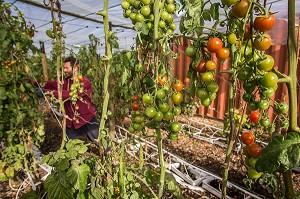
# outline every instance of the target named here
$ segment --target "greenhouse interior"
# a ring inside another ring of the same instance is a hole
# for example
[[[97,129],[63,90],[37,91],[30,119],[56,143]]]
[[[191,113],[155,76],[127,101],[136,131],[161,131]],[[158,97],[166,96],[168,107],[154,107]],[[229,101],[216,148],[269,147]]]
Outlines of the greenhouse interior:
[[[88,0],[0,0],[0,199],[51,199],[137,199],[141,198],[150,199],[174,198],[195,199],[227,198],[238,199],[300,199],[300,105],[298,99],[300,95],[300,63],[300,0]]]

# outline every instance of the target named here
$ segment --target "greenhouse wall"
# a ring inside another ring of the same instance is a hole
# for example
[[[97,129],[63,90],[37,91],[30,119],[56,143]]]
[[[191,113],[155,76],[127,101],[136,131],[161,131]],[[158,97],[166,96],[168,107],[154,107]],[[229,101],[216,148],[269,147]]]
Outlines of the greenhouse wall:
[[[219,119],[224,119],[227,108],[229,81],[229,75],[225,73],[220,73],[221,70],[225,70],[229,68],[229,58],[224,63],[220,64],[214,54],[212,58],[218,65],[216,72],[216,81],[219,85],[219,90],[217,94],[217,98],[213,101],[210,107],[206,107],[200,106],[196,113],[203,116],[207,116]],[[187,87],[189,83],[189,79],[186,76],[191,60],[192,59],[185,55],[185,49],[190,45],[190,41],[188,39],[180,38],[180,45],[177,45],[174,41],[173,46],[173,51],[178,54],[178,58],[174,62],[174,70],[176,77],[183,81]],[[278,70],[283,73],[287,74],[288,70],[287,45],[273,45],[265,53],[272,55],[275,61],[274,68]],[[276,99],[282,101],[288,102],[287,88],[285,84],[279,83],[275,94],[271,100],[273,106],[273,100]],[[237,82],[237,87],[242,89],[238,89],[236,95],[236,108],[241,108],[247,105],[242,101],[242,96],[244,92],[242,86],[240,82]],[[272,107],[269,110],[269,115],[272,120],[274,116]],[[300,99],[300,86],[298,82],[297,89],[298,99]],[[298,63],[297,75],[300,79],[299,61]],[[298,100],[298,111],[300,113],[300,104]],[[300,114],[298,114],[298,125],[300,122]],[[246,107],[246,112],[249,113],[250,112]]]

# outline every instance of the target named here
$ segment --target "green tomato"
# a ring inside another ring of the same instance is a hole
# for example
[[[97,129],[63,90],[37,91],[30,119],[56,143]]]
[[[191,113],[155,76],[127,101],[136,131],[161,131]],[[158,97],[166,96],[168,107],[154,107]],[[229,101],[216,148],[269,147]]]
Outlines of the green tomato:
[[[161,111],[157,111],[154,117],[154,120],[157,121],[162,121],[164,115]]]
[[[245,91],[249,93],[253,92],[256,86],[256,83],[253,81],[247,81],[243,83],[243,87]]]
[[[143,95],[142,100],[144,104],[151,104],[153,101],[151,94],[147,93]]]
[[[195,50],[194,46],[188,46],[185,51],[185,54],[190,57],[194,57],[196,54],[196,48]]]
[[[176,8],[175,4],[171,3],[167,5],[166,8],[167,12],[173,14],[175,12]]]
[[[137,116],[134,118],[134,122],[140,124],[144,122],[144,118],[141,116]]]
[[[258,103],[258,107],[260,110],[264,110],[268,109],[270,105],[269,100],[261,99]]]
[[[178,138],[178,133],[171,132],[169,135],[170,140],[177,140]]]
[[[258,68],[259,69],[267,72],[268,71],[272,69],[274,65],[274,60],[272,56],[270,55],[266,55],[262,61],[260,63],[259,61]]]
[[[219,89],[219,85],[215,82],[211,82],[207,84],[207,90],[212,93],[216,93]]]
[[[248,106],[249,110],[254,111],[258,109],[257,104],[255,101],[251,100],[248,104]]]
[[[135,131],[140,131],[144,128],[143,127],[141,124],[133,123],[133,127]]]
[[[147,5],[146,5],[142,7],[141,10],[141,14],[145,17],[149,16],[151,12],[151,10],[149,6]]]
[[[214,75],[212,73],[208,71],[209,72],[206,72],[202,73],[201,78],[203,82],[208,83],[214,80]]]
[[[165,89],[159,89],[158,91],[157,89],[156,96],[158,99],[164,99],[166,95],[165,91],[163,90]]]
[[[242,81],[246,81],[247,80],[251,77],[252,71],[250,67],[244,67],[246,68],[242,68],[238,71],[237,78]]]
[[[176,115],[180,115],[181,113],[181,108],[176,106],[174,106],[173,109],[173,114]]]
[[[167,111],[169,112],[164,113],[164,117],[162,117],[166,120],[171,120],[173,117],[173,113],[171,111]]]
[[[130,7],[130,3],[125,0],[123,0],[121,4],[121,7],[125,10],[126,10]]]
[[[180,131],[181,129],[181,123],[180,123],[176,121],[177,122],[173,122],[171,125],[171,131],[176,133]]]
[[[169,111],[169,107],[168,103],[164,102],[165,103],[160,103],[159,106],[159,110],[163,113],[165,113]]]
[[[201,104],[206,107],[208,107],[212,102],[212,101],[208,96],[208,98],[201,100]]]
[[[244,93],[242,98],[243,98],[244,101],[249,102],[253,100],[254,99],[254,95],[251,93],[246,93],[248,92]]]
[[[225,5],[230,6],[238,2],[238,0],[221,0],[222,4]]]
[[[260,81],[261,85],[268,88],[273,87],[278,83],[278,77],[275,73],[271,72],[266,73],[263,77],[262,77]]]
[[[272,88],[268,88],[262,92],[262,95],[268,99],[272,98],[275,93],[274,89]]]
[[[172,102],[173,100],[174,104],[178,104],[177,105],[181,103],[182,103],[183,99],[183,94],[179,92],[176,92],[172,94]]]
[[[147,107],[145,110],[145,115],[150,118],[153,118],[156,114],[157,111],[156,110],[154,107]]]
[[[288,104],[287,104],[283,102],[279,103],[276,105],[276,111],[282,114],[284,114],[288,112],[289,108]]]
[[[267,117],[262,117],[260,120],[260,125],[264,127],[266,127],[270,125],[270,119]]]
[[[128,130],[130,133],[134,133],[135,131],[134,127],[132,126],[131,125],[128,129]]]
[[[197,97],[201,100],[204,99],[205,99],[209,97],[209,94],[206,88],[198,88],[196,92]]]

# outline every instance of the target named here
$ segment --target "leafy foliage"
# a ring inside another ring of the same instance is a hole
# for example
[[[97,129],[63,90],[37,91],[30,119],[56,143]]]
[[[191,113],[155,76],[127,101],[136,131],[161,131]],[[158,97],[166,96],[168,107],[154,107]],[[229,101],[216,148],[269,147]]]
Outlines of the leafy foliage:
[[[12,16],[11,13],[12,4],[5,4],[0,1],[0,41],[1,45],[0,58],[0,131],[0,140],[4,139],[7,147],[1,152],[1,162],[0,171],[1,181],[8,178],[12,178],[17,171],[22,168],[30,169],[35,168],[34,161],[34,156],[32,152],[32,145],[40,146],[44,138],[44,125],[40,114],[37,110],[38,102],[35,98],[35,90],[32,84],[28,81],[26,81],[29,70],[30,61],[38,50],[33,44],[32,38],[34,34],[34,27],[31,23],[26,23],[22,13],[15,8],[18,14],[17,16]]]
[[[263,171],[272,173],[273,172],[280,170],[285,171],[291,168],[295,167],[299,165],[300,157],[300,135],[295,132],[291,132],[285,137],[281,135],[273,137],[269,144],[263,149],[262,154],[259,158],[256,164],[256,169],[259,171]]]

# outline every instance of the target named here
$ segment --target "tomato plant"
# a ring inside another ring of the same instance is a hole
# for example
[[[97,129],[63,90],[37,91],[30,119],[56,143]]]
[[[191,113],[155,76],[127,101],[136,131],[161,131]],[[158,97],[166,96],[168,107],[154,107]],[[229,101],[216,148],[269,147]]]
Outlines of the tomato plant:
[[[275,22],[275,18],[273,14],[268,14],[268,16],[266,16],[260,15],[255,18],[254,23],[254,28],[259,31],[264,32],[268,31],[269,30],[274,26]]]
[[[207,42],[207,47],[208,51],[212,53],[216,53],[220,50],[222,49],[223,45],[223,44],[222,40],[216,37],[209,39],[208,44]]]
[[[253,134],[250,132],[246,132],[242,134],[241,139],[241,140],[243,144],[248,145],[253,144],[255,139]]]

